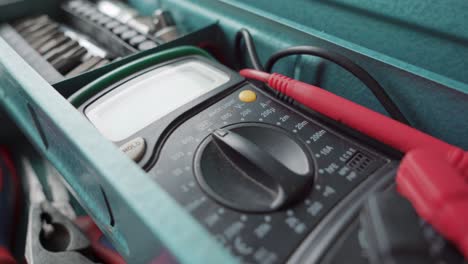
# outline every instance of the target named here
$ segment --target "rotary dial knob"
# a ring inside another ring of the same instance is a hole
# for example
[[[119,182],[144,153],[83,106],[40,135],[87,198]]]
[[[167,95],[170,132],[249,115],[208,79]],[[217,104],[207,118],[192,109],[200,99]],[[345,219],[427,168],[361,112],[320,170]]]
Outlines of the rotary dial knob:
[[[195,175],[201,187],[207,194],[218,202],[228,207],[242,211],[259,213],[277,210],[285,207],[299,200],[306,194],[310,192],[313,185],[315,175],[312,156],[304,143],[290,135],[283,129],[269,125],[252,123],[236,125],[217,130],[204,140],[199,147],[195,156]]]

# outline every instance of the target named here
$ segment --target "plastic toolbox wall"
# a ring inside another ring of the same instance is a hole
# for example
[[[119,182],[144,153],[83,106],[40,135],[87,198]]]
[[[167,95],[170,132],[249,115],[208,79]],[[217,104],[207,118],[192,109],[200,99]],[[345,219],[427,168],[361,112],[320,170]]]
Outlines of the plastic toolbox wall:
[[[238,29],[246,26],[253,33],[260,57],[263,62],[275,51],[293,45],[316,45],[345,54],[370,72],[382,85],[396,102],[415,127],[455,145],[468,149],[468,120],[466,116],[468,109],[468,81],[466,71],[468,64],[468,35],[467,18],[468,2],[461,0],[442,1],[442,2],[422,0],[406,1],[342,0],[316,1],[300,0],[296,1],[262,0],[255,1],[225,0],[160,0],[160,5],[175,11],[176,17],[186,24],[196,24],[202,21],[217,19],[227,38],[228,51],[233,51],[234,36]],[[318,85],[378,111],[385,112],[369,91],[353,76],[333,64],[323,64],[323,60],[316,58],[308,58],[299,62],[297,67],[290,67],[295,60],[289,60],[285,63],[279,63],[275,70]],[[129,0],[142,11],[151,10],[159,6],[158,1]],[[356,9],[368,11],[358,13]]]
[[[314,29],[327,35],[336,37],[372,50],[395,58],[464,83],[468,83],[468,76],[466,72],[468,53],[468,2],[463,0],[448,0],[444,1],[432,0],[391,1],[379,0],[306,0],[282,1],[260,0],[223,0],[223,2],[269,17],[279,17],[285,23],[306,28]]]

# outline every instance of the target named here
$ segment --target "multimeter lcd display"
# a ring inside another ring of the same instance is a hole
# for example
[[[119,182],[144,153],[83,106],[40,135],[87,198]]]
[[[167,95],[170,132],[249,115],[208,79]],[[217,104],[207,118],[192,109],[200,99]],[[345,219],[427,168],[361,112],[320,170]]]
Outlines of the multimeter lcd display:
[[[119,141],[123,140],[152,123],[158,120],[172,111],[211,90],[228,82],[230,78],[227,74],[201,61],[195,60],[187,60],[175,64],[164,66],[135,77],[97,100],[89,107],[85,111],[86,116],[105,137],[112,141]]]

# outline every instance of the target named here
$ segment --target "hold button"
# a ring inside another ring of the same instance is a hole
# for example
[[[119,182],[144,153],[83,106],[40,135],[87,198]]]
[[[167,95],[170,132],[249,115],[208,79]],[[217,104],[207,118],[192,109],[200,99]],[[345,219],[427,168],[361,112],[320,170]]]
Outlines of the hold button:
[[[257,96],[255,92],[251,90],[244,90],[239,93],[239,100],[246,103],[250,103],[255,101]]]
[[[142,158],[146,150],[146,144],[145,140],[141,137],[139,137],[127,142],[127,143],[121,146],[120,145],[120,150],[123,152],[130,158],[136,162],[139,162]]]

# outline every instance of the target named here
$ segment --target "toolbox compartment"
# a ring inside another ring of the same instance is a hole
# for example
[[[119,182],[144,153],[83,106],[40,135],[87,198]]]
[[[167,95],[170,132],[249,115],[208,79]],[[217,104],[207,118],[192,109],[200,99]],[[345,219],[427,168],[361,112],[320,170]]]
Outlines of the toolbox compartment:
[[[277,1],[207,0],[160,0],[159,5],[149,1],[130,0],[144,15],[161,6],[172,11],[175,19],[188,32],[183,37],[149,50],[132,54],[95,70],[86,72],[78,76],[49,83],[35,71],[4,39],[0,39],[0,106],[10,118],[0,117],[0,141],[7,141],[18,132],[12,125],[3,126],[11,118],[32,144],[63,174],[76,198],[83,207],[93,218],[123,256],[132,263],[147,263],[166,248],[183,263],[235,263],[236,259],[218,244],[212,236],[159,186],[97,131],[65,98],[95,79],[122,65],[152,53],[182,45],[201,45],[206,48],[221,47],[210,51],[225,64],[234,68],[246,67],[246,57],[240,65],[234,47],[235,33],[244,26],[252,31],[262,61],[278,49],[294,45],[315,45],[344,54],[369,71],[383,86],[417,128],[464,149],[468,149],[468,94],[468,80],[465,73],[468,51],[466,25],[463,14],[467,4],[459,1],[443,12],[454,14],[444,18],[446,22],[434,26],[429,22],[437,16],[436,1],[417,1],[426,13],[425,17],[416,17],[411,13],[397,12],[414,3],[389,3],[382,7],[369,1],[298,1],[293,4],[287,1]],[[275,70],[305,81],[318,84],[333,92],[381,112],[382,108],[358,80],[338,67],[317,58],[303,57],[286,59]],[[46,13],[55,17],[60,17],[60,0],[27,0],[0,4],[0,23],[9,22],[28,15]],[[367,27],[368,22],[377,20],[381,22],[381,31]],[[396,46],[388,40],[398,37],[403,42]],[[297,10],[314,10],[318,16],[310,20],[310,12]],[[349,20],[355,21],[356,25],[350,25]],[[439,54],[431,58],[426,54]]]

